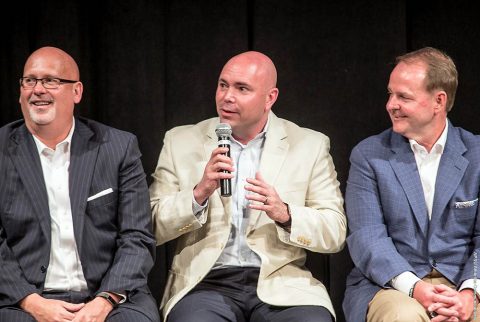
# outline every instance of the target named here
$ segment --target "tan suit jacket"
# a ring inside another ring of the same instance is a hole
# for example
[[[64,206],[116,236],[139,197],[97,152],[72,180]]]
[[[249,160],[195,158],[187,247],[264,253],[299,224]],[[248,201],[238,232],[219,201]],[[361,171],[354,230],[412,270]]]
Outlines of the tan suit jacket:
[[[325,306],[334,316],[334,311],[326,289],[304,266],[306,255],[305,249],[322,253],[335,253],[343,248],[346,235],[346,219],[343,208],[343,201],[329,149],[329,139],[321,133],[299,127],[293,123],[279,118],[270,112],[268,129],[260,163],[260,171],[266,182],[274,186],[282,200],[289,204],[292,218],[291,234],[278,226],[264,213],[252,210],[247,231],[248,246],[262,259],[257,292],[263,302],[278,306],[309,305]],[[193,214],[192,206],[193,188],[201,180],[205,166],[217,144],[215,128],[219,121],[217,117],[192,125],[176,127],[166,133],[150,192],[155,234],[159,245],[178,237],[176,250],[161,306],[165,318],[175,304],[206,276],[220,255],[228,240],[231,223],[231,198],[220,196],[219,189],[209,198],[206,210],[207,222],[202,226]]]

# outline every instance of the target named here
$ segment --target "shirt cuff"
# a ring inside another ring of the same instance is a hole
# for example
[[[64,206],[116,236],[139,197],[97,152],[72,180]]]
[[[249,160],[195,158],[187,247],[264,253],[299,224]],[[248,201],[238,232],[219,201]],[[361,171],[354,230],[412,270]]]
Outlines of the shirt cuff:
[[[409,295],[410,293],[411,288],[414,287],[415,283],[419,281],[420,280],[416,275],[409,271],[407,271],[400,274],[393,278],[390,282],[391,286],[397,290],[406,294]]]
[[[202,226],[206,221],[205,209],[207,208],[208,204],[208,198],[204,205],[201,205],[197,203],[193,194],[193,189],[192,192],[192,207],[193,213]]]
[[[112,293],[120,297],[120,302],[119,300],[118,304],[121,304],[125,302],[127,298],[127,296],[121,293],[111,292]]]
[[[479,293],[480,285],[480,281],[478,278],[476,281],[476,285],[474,285],[474,279],[470,279],[466,280],[462,283],[460,289],[459,287],[459,291],[468,288],[476,291],[477,296],[479,296],[480,298],[480,291]]]

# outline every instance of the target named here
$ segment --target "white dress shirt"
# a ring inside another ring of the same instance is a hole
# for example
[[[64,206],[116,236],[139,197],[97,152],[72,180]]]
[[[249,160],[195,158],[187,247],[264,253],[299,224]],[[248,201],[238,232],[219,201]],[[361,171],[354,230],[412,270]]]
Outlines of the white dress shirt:
[[[445,128],[440,137],[429,152],[414,140],[409,140],[411,148],[414,154],[424,194],[429,219],[431,220],[433,202],[435,191],[435,186],[439,165],[446,143],[448,132],[448,127],[449,123],[447,119]],[[409,294],[410,290],[419,279],[413,272],[403,272],[391,280],[391,285],[396,289],[404,293]],[[459,290],[467,288],[473,288],[473,279],[470,279],[463,282]]]
[[[75,239],[69,192],[69,169],[71,141],[75,126],[75,120],[73,120],[72,127],[66,139],[56,145],[55,150],[48,147],[37,138],[33,136],[40,157],[43,174],[48,196],[48,200],[51,222],[51,247],[49,264],[46,275],[45,286],[46,291],[56,290],[61,291],[83,291],[87,290],[87,284],[84,277]]]
[[[431,219],[431,215],[435,190],[435,184],[439,165],[446,141],[448,130],[448,121],[447,119],[445,128],[437,141],[429,152],[421,145],[413,139],[409,139],[410,146],[414,154],[424,194],[429,219]],[[396,289],[409,295],[410,290],[419,279],[416,275],[411,272],[403,272],[391,280],[391,285]]]

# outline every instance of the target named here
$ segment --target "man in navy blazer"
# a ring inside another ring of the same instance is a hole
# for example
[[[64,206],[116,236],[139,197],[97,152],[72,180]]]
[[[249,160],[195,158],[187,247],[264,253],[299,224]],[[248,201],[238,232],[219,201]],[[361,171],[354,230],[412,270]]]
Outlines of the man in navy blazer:
[[[147,285],[147,276],[154,262],[155,241],[152,234],[148,189],[135,136],[86,119],[73,118],[74,105],[80,102],[83,89],[77,65],[71,56],[58,48],[44,47],[31,54],[26,62],[20,82],[20,102],[24,119],[4,126],[0,130],[0,321],[159,321],[158,309]]]
[[[346,192],[346,206],[350,232],[347,241],[355,267],[348,277],[343,306],[347,320],[351,322],[365,321],[469,321],[473,315],[477,288],[479,246],[480,242],[480,223],[477,216],[480,179],[480,138],[460,128],[454,127],[446,116],[452,107],[458,82],[457,70],[451,58],[437,49],[426,47],[399,57],[391,74],[388,86],[389,97],[386,107],[392,122],[392,128],[359,143],[351,152],[351,165]]]

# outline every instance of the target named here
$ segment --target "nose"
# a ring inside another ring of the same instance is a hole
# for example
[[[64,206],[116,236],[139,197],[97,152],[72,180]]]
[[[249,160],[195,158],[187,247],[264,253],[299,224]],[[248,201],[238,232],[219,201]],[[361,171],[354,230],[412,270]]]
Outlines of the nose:
[[[38,95],[39,94],[45,93],[47,91],[45,87],[44,87],[42,82],[38,80],[33,88],[33,90],[34,94]]]
[[[224,101],[228,102],[232,102],[236,99],[235,98],[233,91],[234,90],[231,86],[224,91]]]
[[[390,94],[388,99],[386,103],[386,109],[389,110],[394,110],[399,109],[399,106],[393,94]]]

